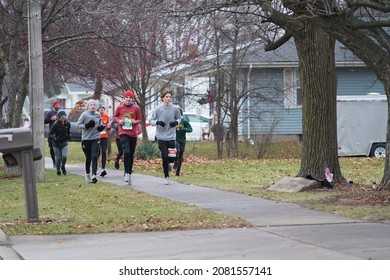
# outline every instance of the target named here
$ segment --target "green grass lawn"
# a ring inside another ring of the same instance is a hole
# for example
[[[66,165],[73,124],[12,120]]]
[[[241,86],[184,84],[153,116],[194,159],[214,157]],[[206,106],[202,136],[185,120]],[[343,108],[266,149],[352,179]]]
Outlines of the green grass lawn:
[[[66,180],[59,180],[54,170],[47,170],[45,175],[46,183],[37,183],[39,223],[27,223],[26,214],[23,178],[13,178],[7,179],[1,174],[0,191],[0,228],[5,232],[12,235],[29,234],[55,234],[78,233],[121,232],[130,232],[153,231],[216,228],[249,226],[248,223],[237,217],[217,214],[211,211],[183,203],[175,202],[159,197],[136,191],[132,189],[101,182],[95,185],[86,184],[83,177],[70,174],[66,176]]]

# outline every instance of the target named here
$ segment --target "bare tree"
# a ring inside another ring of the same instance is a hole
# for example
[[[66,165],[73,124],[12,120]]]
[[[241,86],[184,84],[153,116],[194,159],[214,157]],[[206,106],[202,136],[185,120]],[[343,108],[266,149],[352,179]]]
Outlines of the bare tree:
[[[2,113],[6,108],[7,115],[3,115],[1,125],[4,127],[16,127],[20,126],[20,118],[23,104],[28,93],[28,55],[27,24],[26,18],[27,8],[26,1],[17,0],[15,1],[2,1],[0,5],[2,30],[0,31],[1,43],[1,54],[0,59],[1,67],[5,72],[2,82],[5,87],[6,91],[2,93],[1,100],[5,107],[0,108]],[[97,39],[96,31],[100,29],[98,25],[88,24],[92,21],[96,22],[99,17],[90,10],[98,10],[104,1],[90,1],[86,6],[86,2],[74,0],[60,1],[53,1],[47,0],[41,2],[42,8],[42,27],[44,60],[46,76],[54,76],[47,73],[48,69],[57,71],[59,73],[65,73],[64,68],[64,64],[58,63],[56,56],[60,47],[78,40]]]
[[[19,0],[11,3],[7,1],[1,3],[0,7],[2,18],[2,27],[0,32],[1,42],[1,52],[0,61],[3,72],[2,81],[5,86],[6,92],[2,91],[0,109],[3,115],[0,124],[3,127],[16,127],[20,126],[20,119],[23,104],[28,92],[28,62],[26,54],[28,52],[27,37],[27,28],[25,15],[27,11],[27,6],[25,1]],[[3,114],[5,110],[6,114]]]
[[[378,78],[384,86],[390,109],[390,59],[389,55],[390,47],[390,38],[389,34],[390,20],[389,14],[390,8],[388,1],[359,1],[355,0],[341,1],[323,1],[282,1],[290,4],[290,9],[294,11],[301,10],[305,10],[305,15],[302,19],[316,25],[326,31],[343,44],[350,50],[370,68],[375,72]],[[386,154],[384,172],[379,188],[382,189],[390,189],[390,110],[388,111],[388,120]]]
[[[123,24],[117,24],[121,28],[115,27],[122,30],[121,34],[109,42],[111,52],[105,54],[106,63],[104,68],[106,80],[111,84],[120,89],[131,88],[136,94],[136,101],[140,108],[144,119],[146,118],[148,106],[156,101],[159,97],[159,92],[150,90],[153,88],[160,88],[171,87],[171,83],[183,84],[183,75],[175,70],[180,64],[186,64],[191,59],[197,57],[197,49],[190,48],[194,45],[190,40],[193,28],[195,23],[187,21],[185,18],[177,17],[171,17],[165,13],[166,7],[166,3],[156,3],[153,1],[144,1],[133,8],[132,12],[128,10],[127,19],[132,18],[128,22],[122,19]],[[145,126],[143,126],[143,136],[144,141],[148,141],[147,131]],[[169,73],[158,77],[151,75],[156,72]],[[134,8],[138,11],[134,13]]]
[[[336,118],[336,81],[334,55],[334,46],[335,42],[333,38],[326,34],[323,30],[304,20],[305,10],[298,10],[291,14],[285,7],[289,8],[290,1],[285,1],[285,6],[272,5],[273,3],[266,1],[258,1],[259,5],[262,9],[262,14],[268,21],[276,24],[284,30],[274,36],[275,40],[269,45],[268,50],[274,49],[282,45],[292,37],[295,41],[299,58],[300,73],[300,77],[303,99],[303,145],[301,157],[301,166],[298,176],[304,176],[309,175],[323,179],[324,165],[329,166],[333,173],[336,181],[342,178],[338,160],[337,143]]]
[[[295,40],[300,58],[301,80],[303,92],[303,120],[304,140],[301,169],[298,175],[303,176],[310,175],[321,178],[323,177],[324,165],[328,165],[334,173],[336,181],[342,177],[338,161],[336,130],[336,80],[334,64],[334,40],[319,28],[309,24],[305,21],[300,19],[301,14],[287,14],[284,6],[271,5],[270,1],[260,1],[257,8],[248,1],[215,1],[211,3],[197,3],[194,9],[195,14],[201,15],[218,12],[231,13],[235,19],[239,13],[247,17],[257,15],[257,19],[253,20],[254,24],[260,27],[265,22],[272,22],[283,28],[282,32],[275,28],[276,32],[268,28],[261,36],[270,40],[267,50],[274,50],[291,38]],[[233,47],[230,63],[231,69],[222,74],[231,74],[230,84],[222,86],[230,93],[227,107],[230,114],[230,125],[229,129],[232,142],[233,154],[236,141],[234,136],[238,134],[234,131],[237,126],[237,116],[239,109],[237,95],[237,84],[233,81],[237,81],[237,68],[238,58]],[[316,63],[320,63],[319,67],[314,67],[312,58],[316,58]],[[232,36],[231,44],[234,45],[234,36]],[[318,128],[327,132],[319,133]],[[319,83],[320,79],[329,83]],[[237,28],[238,24],[234,24],[232,29]],[[259,19],[268,19],[260,23]],[[317,52],[320,48],[324,52]],[[220,107],[224,107],[222,102]]]

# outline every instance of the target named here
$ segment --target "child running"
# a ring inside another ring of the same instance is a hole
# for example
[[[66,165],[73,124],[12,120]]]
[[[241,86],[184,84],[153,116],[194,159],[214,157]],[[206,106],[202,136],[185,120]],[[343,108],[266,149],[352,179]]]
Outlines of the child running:
[[[90,99],[87,103],[86,111],[81,114],[78,120],[77,125],[78,128],[83,130],[82,135],[82,139],[81,143],[82,149],[85,155],[85,179],[87,183],[97,183],[96,172],[97,174],[97,166],[99,151],[100,132],[105,128],[101,122],[101,118],[100,114],[96,111],[98,103],[96,100]],[[91,174],[91,163],[92,165],[92,177]]]

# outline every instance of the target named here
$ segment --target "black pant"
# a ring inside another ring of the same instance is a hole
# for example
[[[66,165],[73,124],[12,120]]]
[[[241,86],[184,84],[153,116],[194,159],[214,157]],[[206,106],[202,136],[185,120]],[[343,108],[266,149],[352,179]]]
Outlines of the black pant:
[[[116,137],[116,143],[118,152],[116,156],[116,159],[119,161],[123,155],[124,151],[123,153],[123,147],[120,141],[120,137]]]
[[[104,169],[105,169],[107,158],[108,139],[108,138],[101,138],[100,141],[99,157],[101,154],[101,168]]]
[[[183,161],[185,148],[185,144],[181,144],[177,142],[176,147],[177,145],[177,154],[176,161],[177,165],[176,174],[178,177],[180,174],[181,166]]]
[[[137,141],[137,137],[131,137],[127,135],[120,135],[120,143],[122,144],[124,159],[124,165],[125,173],[127,173],[131,174],[132,172],[133,167],[134,157]]]
[[[86,174],[90,174],[91,168],[91,162],[92,164],[92,175],[96,175],[97,171],[97,166],[99,150],[99,140],[101,139],[96,139],[94,140],[84,140],[81,142],[83,153],[84,151],[85,157],[85,168]]]
[[[162,159],[162,163],[164,174],[164,178],[169,177],[169,164],[170,162],[174,162],[175,158],[169,157],[168,156],[168,148],[172,148],[172,149],[176,148],[176,142],[175,140],[171,140],[167,141],[161,140],[158,139],[158,146],[160,150]]]

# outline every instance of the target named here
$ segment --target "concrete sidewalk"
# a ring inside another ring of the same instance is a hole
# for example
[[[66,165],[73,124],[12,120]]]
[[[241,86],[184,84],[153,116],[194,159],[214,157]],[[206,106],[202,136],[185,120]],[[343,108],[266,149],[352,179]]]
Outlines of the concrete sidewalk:
[[[137,174],[133,174],[133,185],[128,186],[122,181],[123,171],[108,170],[108,176],[99,180],[174,200],[184,202],[221,213],[238,216],[250,222],[254,226],[249,228],[135,233],[122,233],[48,236],[0,236],[0,259],[57,260],[106,260],[130,259],[139,260],[156,259],[211,260],[224,259],[304,260],[375,259],[390,259],[390,221],[378,223],[370,223],[303,208],[295,204],[284,203],[192,185],[186,185],[173,181],[167,186],[162,178]],[[68,172],[83,176],[84,172],[82,166],[68,166]]]

